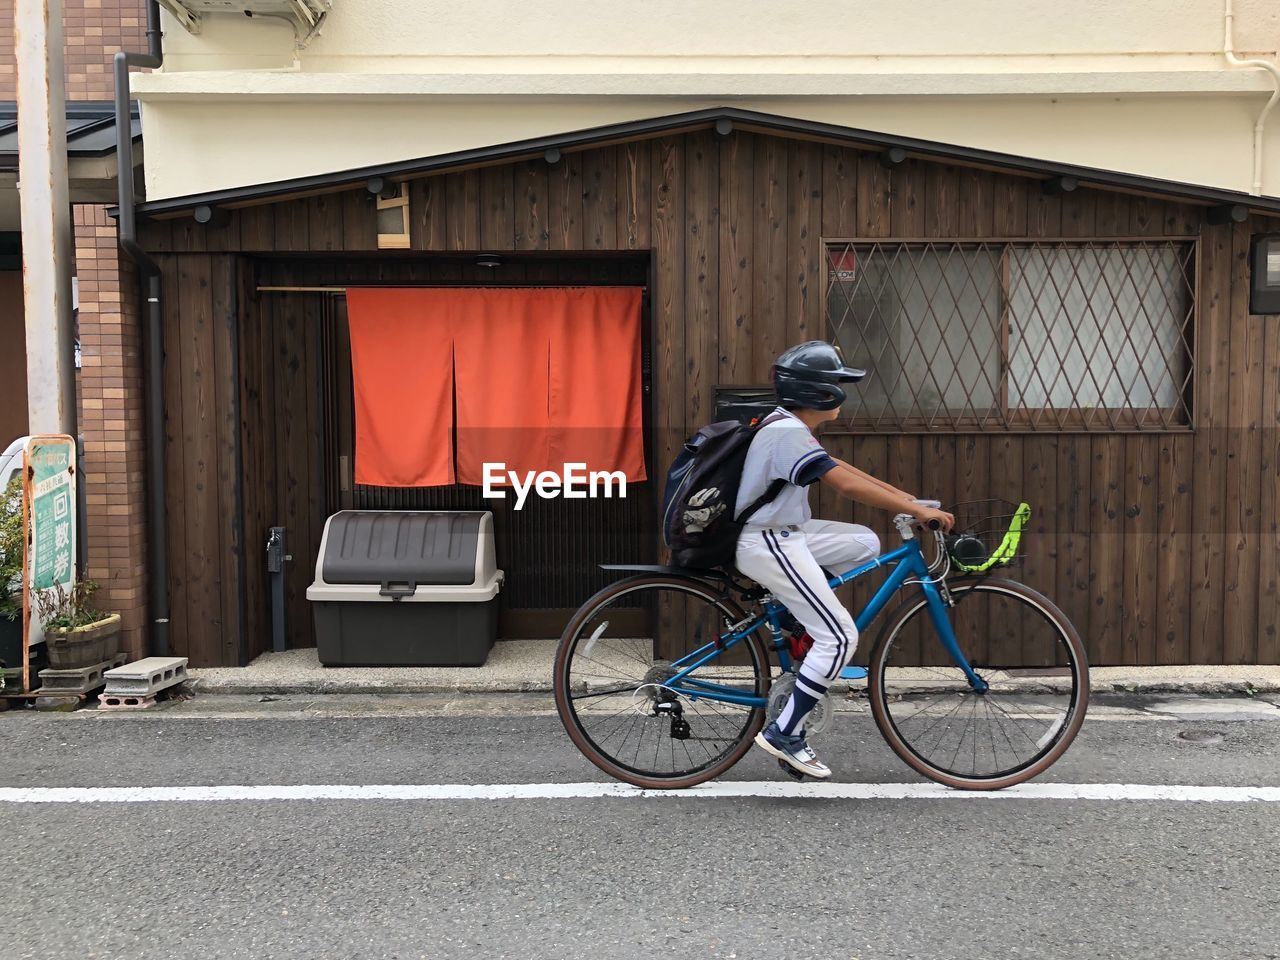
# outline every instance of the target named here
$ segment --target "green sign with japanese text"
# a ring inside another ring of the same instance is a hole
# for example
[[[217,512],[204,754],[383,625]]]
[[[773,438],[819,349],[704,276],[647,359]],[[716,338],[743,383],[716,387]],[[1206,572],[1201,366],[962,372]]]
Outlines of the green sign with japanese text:
[[[71,437],[48,436],[31,438],[26,453],[30,494],[30,553],[28,559],[32,590],[43,590],[59,585],[68,587],[74,582],[74,563],[76,543],[75,444]]]

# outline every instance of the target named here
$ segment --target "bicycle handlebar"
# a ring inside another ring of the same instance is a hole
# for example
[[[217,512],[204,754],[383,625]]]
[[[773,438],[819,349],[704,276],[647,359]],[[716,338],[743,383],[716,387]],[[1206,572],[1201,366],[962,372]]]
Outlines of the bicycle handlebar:
[[[934,509],[941,509],[941,501],[926,499],[916,499],[911,502]],[[941,525],[939,521],[935,520],[929,520],[925,525],[930,531],[937,531],[941,529]]]

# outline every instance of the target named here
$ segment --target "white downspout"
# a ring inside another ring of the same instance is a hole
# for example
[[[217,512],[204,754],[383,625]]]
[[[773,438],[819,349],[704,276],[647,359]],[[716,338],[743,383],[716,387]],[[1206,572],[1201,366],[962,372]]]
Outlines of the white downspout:
[[[1257,119],[1254,130],[1253,179],[1251,194],[1258,196],[1262,195],[1264,129],[1268,116],[1280,98],[1280,67],[1270,61],[1259,59],[1242,59],[1235,55],[1233,38],[1234,28],[1233,0],[1225,0],[1225,26],[1224,53],[1227,60],[1232,66],[1256,68],[1268,71],[1272,76],[1275,89]]]

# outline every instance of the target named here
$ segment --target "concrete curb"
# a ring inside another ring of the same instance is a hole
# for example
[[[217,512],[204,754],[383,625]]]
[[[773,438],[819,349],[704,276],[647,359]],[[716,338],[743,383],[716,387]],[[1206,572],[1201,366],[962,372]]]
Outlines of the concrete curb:
[[[552,694],[551,682],[529,681],[503,681],[444,684],[428,682],[373,681],[361,679],[322,679],[280,680],[207,678],[196,676],[190,686],[195,694],[312,695],[347,694],[380,694],[541,693]]]
[[[1280,694],[1280,682],[1269,679],[1241,679],[1227,680],[1196,678],[1188,678],[1181,680],[1172,679],[1092,682],[1092,693],[1177,694],[1193,694],[1205,696],[1240,696],[1251,697],[1263,694]]]
[[[532,680],[476,680],[450,684],[417,681],[373,680],[362,678],[306,678],[279,680],[248,676],[240,678],[195,676],[190,687],[197,694],[309,695],[362,694],[439,694],[552,693],[550,681]],[[1256,696],[1260,694],[1280,694],[1280,679],[1241,676],[1233,678],[1123,676],[1114,678],[1095,675],[1092,679],[1092,693],[1171,694],[1191,694],[1205,696]],[[833,694],[844,697],[851,690],[866,689],[862,684],[838,684],[832,687]]]
[[[498,642],[485,666],[461,668],[421,667],[322,667],[314,647],[260,655],[250,666],[235,668],[189,669],[191,689],[198,694],[311,695],[344,694],[452,694],[551,693],[556,639]],[[1095,667],[1090,670],[1093,690],[1099,693],[1162,695],[1243,696],[1280,694],[1280,665],[1168,665],[1148,667]],[[1027,677],[1028,685],[1061,683],[1065,678]],[[844,696],[850,688],[865,689],[864,682],[836,684],[837,695]]]

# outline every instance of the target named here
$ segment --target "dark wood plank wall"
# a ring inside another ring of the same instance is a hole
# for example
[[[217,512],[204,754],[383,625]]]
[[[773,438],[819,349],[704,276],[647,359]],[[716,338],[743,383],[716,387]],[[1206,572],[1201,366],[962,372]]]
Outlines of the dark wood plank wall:
[[[416,251],[507,251],[652,250],[655,448],[665,463],[685,435],[707,419],[715,385],[762,382],[773,357],[786,343],[826,334],[820,276],[821,238],[1201,236],[1193,432],[1135,434],[827,435],[828,448],[907,489],[951,501],[992,497],[1025,498],[1036,508],[1022,578],[1052,596],[1078,624],[1096,663],[1277,662],[1277,492],[1280,485],[1280,345],[1273,320],[1248,315],[1247,256],[1251,233],[1277,227],[1274,220],[1210,227],[1198,207],[1085,188],[1063,196],[1046,196],[1036,180],[913,160],[888,170],[873,156],[843,147],[736,132],[726,138],[699,132],[565,155],[555,166],[538,160],[435,176],[411,183],[412,246]],[[148,225],[148,248],[161,253],[365,251],[376,249],[373,210],[363,190],[242,209],[223,227],[206,230],[188,222]],[[170,441],[196,444],[182,459],[170,456],[175,548],[174,597],[189,619],[217,606],[203,591],[220,573],[204,551],[212,544],[210,488],[200,486],[203,452],[217,449],[212,394],[195,367],[169,365]],[[214,346],[187,327],[207,330],[213,314],[190,289],[190,270],[212,271],[217,256],[166,258],[167,318],[182,330],[183,359],[208,364]],[[821,493],[815,497],[822,515],[871,523],[888,543],[887,520]],[[245,444],[246,510],[252,509],[254,478],[265,470]]]
[[[329,513],[332,472],[325,467],[335,456],[326,446],[323,408],[326,371],[321,345],[326,334],[325,313],[333,307],[323,294],[311,293],[288,297],[246,296],[243,309],[242,350],[246,370],[239,386],[243,396],[242,441],[245,454],[245,538],[248,545],[247,578],[258,595],[248,597],[250,628],[246,642],[252,654],[269,647],[271,638],[269,581],[265,547],[270,526],[281,525],[288,531],[287,549],[293,559],[286,569],[286,623],[289,637],[313,637],[311,609],[304,592],[314,578],[314,565],[325,520]],[[283,262],[271,261],[247,270],[255,282],[271,284],[289,281]]]
[[[246,629],[242,599],[245,582],[237,477],[240,461],[238,307],[239,280],[236,259],[226,255],[159,256],[164,291],[164,339],[166,402],[165,433],[171,636],[176,654],[190,656],[193,665],[240,663]]]

